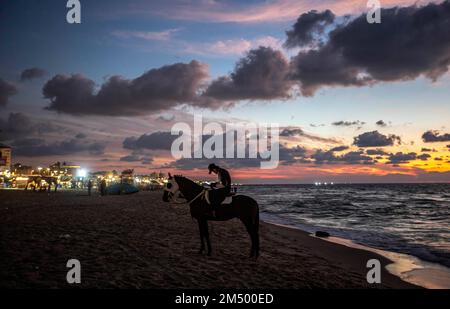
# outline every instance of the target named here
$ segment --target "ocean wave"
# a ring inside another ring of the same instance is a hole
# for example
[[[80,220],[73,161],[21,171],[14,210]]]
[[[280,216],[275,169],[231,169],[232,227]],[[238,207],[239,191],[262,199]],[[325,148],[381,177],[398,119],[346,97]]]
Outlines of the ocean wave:
[[[395,252],[413,255],[428,261],[442,264],[450,267],[450,185],[436,184],[373,184],[369,185],[338,185],[319,188],[313,185],[265,186],[243,186],[240,193],[253,196],[259,202],[262,213],[271,220],[276,220],[281,224],[295,226],[310,232],[322,230],[336,236],[346,238],[360,244]]]

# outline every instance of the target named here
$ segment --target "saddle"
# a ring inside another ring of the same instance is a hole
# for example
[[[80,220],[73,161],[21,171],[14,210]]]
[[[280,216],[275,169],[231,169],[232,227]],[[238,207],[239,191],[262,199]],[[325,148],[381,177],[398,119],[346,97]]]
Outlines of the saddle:
[[[227,196],[221,203],[221,205],[228,205],[232,203],[233,196],[237,195],[234,192],[230,192]],[[208,204],[211,205],[211,204],[210,200],[209,195],[212,190],[205,190],[205,199]]]

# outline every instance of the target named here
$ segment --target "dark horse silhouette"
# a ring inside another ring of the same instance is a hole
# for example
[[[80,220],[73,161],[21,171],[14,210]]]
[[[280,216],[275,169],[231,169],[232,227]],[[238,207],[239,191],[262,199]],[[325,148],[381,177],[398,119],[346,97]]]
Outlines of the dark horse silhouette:
[[[40,176],[30,176],[28,180],[25,189],[26,191],[30,185],[33,189],[35,192],[37,188],[40,192],[44,188],[40,185],[43,179],[47,184],[47,191],[49,192],[51,191],[51,187],[53,184],[54,188],[54,192],[57,192],[58,185],[58,181],[56,177],[46,176],[42,176],[38,175]]]
[[[203,253],[205,249],[205,240],[207,247],[207,255],[211,256],[211,247],[208,226],[208,221],[226,221],[238,217],[245,226],[251,240],[251,244],[250,257],[259,257],[259,207],[256,201],[250,197],[243,195],[237,195],[233,196],[231,204],[218,206],[215,212],[216,216],[214,217],[211,216],[211,207],[207,202],[205,198],[205,188],[189,179],[182,176],[170,176],[168,183],[164,190],[163,201],[169,202],[171,197],[180,191],[186,200],[190,207],[191,216],[198,221],[201,245],[199,253]]]

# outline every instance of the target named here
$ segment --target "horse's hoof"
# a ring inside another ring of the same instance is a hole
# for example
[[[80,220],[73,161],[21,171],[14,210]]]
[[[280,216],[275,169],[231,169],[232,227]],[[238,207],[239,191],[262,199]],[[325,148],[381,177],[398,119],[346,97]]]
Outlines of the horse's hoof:
[[[211,256],[211,252],[208,252],[207,255],[208,256],[210,257]]]

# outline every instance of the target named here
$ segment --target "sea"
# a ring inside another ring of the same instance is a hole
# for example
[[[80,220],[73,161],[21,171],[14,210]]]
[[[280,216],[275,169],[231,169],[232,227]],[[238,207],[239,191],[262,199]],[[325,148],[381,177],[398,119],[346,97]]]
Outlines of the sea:
[[[435,263],[450,269],[450,184],[300,184],[296,185],[288,184],[286,185],[245,185],[238,187],[238,193],[248,195],[256,199],[260,206],[261,219],[265,221],[301,229],[308,232],[325,231],[334,236],[348,240],[354,243],[372,248],[414,256],[424,261]]]

